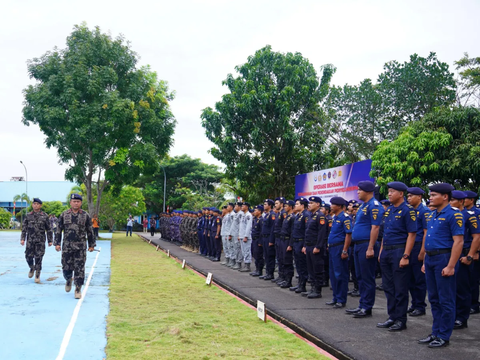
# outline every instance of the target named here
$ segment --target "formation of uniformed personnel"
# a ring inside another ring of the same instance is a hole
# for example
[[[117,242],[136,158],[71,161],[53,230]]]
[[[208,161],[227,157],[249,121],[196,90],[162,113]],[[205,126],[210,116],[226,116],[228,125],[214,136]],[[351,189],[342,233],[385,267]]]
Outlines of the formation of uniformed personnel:
[[[252,234],[252,243],[251,248],[252,256],[255,261],[255,271],[249,274],[252,276],[257,277],[263,275],[264,262],[262,242],[262,236],[263,218],[262,216],[264,209],[263,205],[256,205],[254,211],[253,215]]]
[[[235,270],[240,270],[240,263],[242,258],[241,253],[241,246],[238,240],[240,222],[242,214],[240,214],[241,206],[238,201],[234,206],[234,210],[231,214],[231,223],[229,235],[229,241],[231,241],[230,248],[231,246],[231,261],[229,267]]]
[[[308,201],[305,197],[301,197],[297,199],[296,198],[294,211],[296,215],[292,230],[293,246],[295,264],[298,276],[298,285],[290,287],[290,291],[295,291],[295,293],[302,293],[306,292],[306,285],[308,278],[307,262],[305,253],[302,250],[304,246],[305,236],[305,227],[310,215],[307,209]]]
[[[241,212],[243,212],[243,215],[240,221],[239,230],[239,235],[238,240],[241,246],[242,260],[242,267],[238,270],[241,272],[251,272],[251,251],[252,235],[253,215],[249,212],[250,204],[247,202],[242,203],[242,204]]]
[[[293,210],[296,203],[292,200],[286,200],[284,206],[284,211],[279,243],[277,250],[277,256],[279,259],[279,274],[280,272],[280,264],[282,264],[283,273],[283,281],[276,283],[282,288],[288,288],[292,287],[292,280],[294,275],[293,250],[293,240],[292,233],[295,216]]]
[[[276,215],[272,208],[274,205],[274,201],[270,199],[266,199],[264,202],[264,209],[265,215],[263,221],[262,231],[263,245],[263,255],[265,260],[266,270],[266,274],[259,277],[261,279],[266,280],[270,280],[274,279],[275,261],[275,249],[274,230],[274,226]]]
[[[230,237],[230,232],[232,224],[233,218],[232,214],[234,206],[234,203],[229,203],[225,208],[223,217],[222,222],[222,226],[221,231],[222,241],[225,257],[225,261],[221,263],[222,265],[229,266],[234,259],[233,250],[233,241]]]
[[[32,205],[33,211],[26,214],[21,234],[21,245],[24,246],[26,241],[25,253],[25,257],[30,270],[28,274],[29,279],[33,277],[35,272],[35,283],[40,283],[40,275],[42,268],[42,262],[46,246],[45,242],[48,241],[48,246],[51,246],[53,242],[51,224],[48,215],[41,210],[42,202],[39,198],[34,198]]]
[[[282,283],[285,279],[284,271],[283,256],[280,254],[281,250],[281,230],[283,222],[286,216],[286,213],[284,209],[284,204],[286,200],[284,197],[276,197],[274,205],[274,211],[276,215],[274,225],[274,242],[276,258],[278,266],[278,277],[271,280],[273,282],[278,283]]]
[[[59,218],[55,235],[55,240],[54,244],[57,251],[62,251],[62,265],[63,275],[66,281],[65,288],[66,292],[70,292],[73,279],[75,286],[75,299],[81,299],[81,288],[84,284],[85,272],[86,253],[87,249],[86,240],[88,240],[88,251],[93,251],[96,244],[93,231],[91,218],[88,213],[81,209],[82,201],[82,197],[78,194],[71,194],[70,199],[70,208],[62,213]]]

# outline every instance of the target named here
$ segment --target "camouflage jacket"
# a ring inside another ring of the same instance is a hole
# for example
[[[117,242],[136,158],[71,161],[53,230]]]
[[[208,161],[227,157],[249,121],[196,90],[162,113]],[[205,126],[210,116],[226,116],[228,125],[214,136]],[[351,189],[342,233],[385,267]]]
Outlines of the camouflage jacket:
[[[53,235],[50,221],[47,214],[42,211],[36,212],[33,211],[29,213],[28,212],[23,223],[23,227],[21,235],[21,241],[25,240],[38,241],[45,242],[45,231],[47,234],[48,242],[51,243],[53,242]]]
[[[63,240],[63,249],[70,249],[74,250],[85,249],[85,238],[88,238],[88,247],[95,247],[96,245],[95,238],[93,232],[92,222],[89,214],[86,212],[80,209],[78,213],[76,214],[70,209],[62,213],[59,218],[55,235],[55,241],[54,245],[57,246],[61,244],[62,236],[62,230],[64,233]]]

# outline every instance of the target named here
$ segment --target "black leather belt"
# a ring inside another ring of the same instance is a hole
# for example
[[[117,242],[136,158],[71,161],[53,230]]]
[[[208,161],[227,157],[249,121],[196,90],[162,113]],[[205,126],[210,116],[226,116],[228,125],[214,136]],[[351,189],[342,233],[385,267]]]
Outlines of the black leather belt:
[[[269,234],[262,234],[262,237],[268,237],[271,235]]]
[[[290,237],[288,236],[282,236],[281,239],[284,240],[290,240]]]
[[[304,240],[303,238],[294,238],[294,242],[300,242]]]
[[[305,242],[305,246],[313,246],[316,244],[312,243],[309,243]]]
[[[353,243],[353,245],[358,245],[366,243],[368,243],[371,241],[369,240],[363,240],[359,241],[355,241],[351,243]]]
[[[346,244],[343,242],[338,242],[333,244],[328,244],[328,246],[329,248],[338,246]]]
[[[383,249],[386,250],[392,250],[401,248],[405,248],[405,244],[398,244],[396,245],[392,245],[384,246]]]
[[[429,256],[433,256],[443,254],[451,253],[451,249],[435,249],[437,250],[426,251],[426,254]]]

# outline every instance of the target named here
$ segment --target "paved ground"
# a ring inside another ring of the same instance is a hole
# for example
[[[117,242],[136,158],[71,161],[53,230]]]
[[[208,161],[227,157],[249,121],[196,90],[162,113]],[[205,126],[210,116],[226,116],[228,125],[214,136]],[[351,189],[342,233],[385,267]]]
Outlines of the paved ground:
[[[205,274],[212,271],[215,281],[241,297],[255,304],[257,300],[265,302],[268,310],[272,312],[277,319],[285,323],[290,323],[300,333],[317,340],[315,343],[340,358],[347,358],[373,360],[381,360],[393,358],[406,359],[410,358],[439,360],[464,359],[480,359],[480,348],[477,343],[480,338],[480,315],[474,315],[470,320],[468,329],[455,331],[447,348],[439,349],[431,349],[417,344],[416,340],[430,334],[432,320],[429,308],[426,315],[419,318],[408,318],[408,329],[399,333],[391,333],[384,329],[378,329],[374,325],[387,319],[386,300],[383,293],[377,292],[376,302],[372,317],[364,319],[355,319],[345,314],[343,309],[334,309],[324,303],[331,299],[331,290],[324,288],[322,299],[307,299],[285,289],[281,289],[269,281],[265,281],[254,278],[245,273],[239,273],[191,252],[185,250],[169,242],[161,240],[157,234],[153,237],[148,234],[137,233],[162,248],[169,249],[171,254],[180,259],[185,259],[188,265]],[[347,308],[358,306],[358,298],[349,297]]]
[[[108,289],[110,282],[110,241],[97,241],[97,249],[101,247],[101,252],[88,253],[86,267],[86,280],[92,270],[93,262],[97,259],[91,281],[78,313],[78,319],[74,325],[68,345],[63,339],[79,300],[74,299],[74,292],[66,293],[64,289],[65,282],[61,272],[61,255],[54,250],[53,246],[46,250],[40,284],[35,284],[33,279],[27,278],[28,268],[24,256],[24,248],[19,244],[20,232],[0,232],[0,356],[1,360],[36,359],[105,359],[106,334],[106,316],[109,310]],[[67,345],[64,357],[59,357],[61,344]]]

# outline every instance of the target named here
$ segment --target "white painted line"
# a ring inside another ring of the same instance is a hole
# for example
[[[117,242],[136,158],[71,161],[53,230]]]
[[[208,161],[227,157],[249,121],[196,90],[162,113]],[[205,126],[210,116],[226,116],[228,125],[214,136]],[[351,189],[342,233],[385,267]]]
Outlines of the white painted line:
[[[57,356],[56,360],[61,360],[63,359],[71,337],[73,330],[79,314],[80,308],[87,293],[90,282],[93,275],[94,269],[100,253],[98,251],[95,260],[92,266],[85,286],[82,295],[81,299],[79,299],[73,313],[72,317],[64,335],[63,339],[58,356]],[[101,248],[98,249],[101,250]]]

